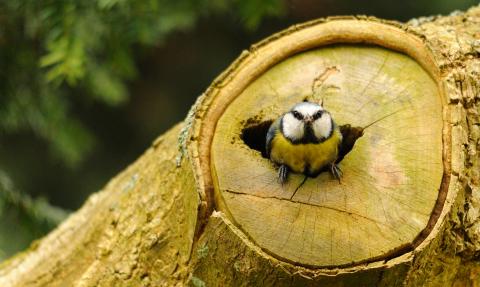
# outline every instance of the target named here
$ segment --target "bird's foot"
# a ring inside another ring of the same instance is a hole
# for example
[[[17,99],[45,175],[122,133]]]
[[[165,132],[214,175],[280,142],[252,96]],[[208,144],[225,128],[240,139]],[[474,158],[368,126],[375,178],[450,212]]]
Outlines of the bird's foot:
[[[341,179],[343,175],[343,173],[342,171],[337,164],[333,163],[330,166],[330,171],[334,178],[336,179],[340,182]]]
[[[282,165],[279,167],[278,174],[278,179],[279,183],[283,185],[286,181],[288,176],[289,170],[288,166],[284,165]]]

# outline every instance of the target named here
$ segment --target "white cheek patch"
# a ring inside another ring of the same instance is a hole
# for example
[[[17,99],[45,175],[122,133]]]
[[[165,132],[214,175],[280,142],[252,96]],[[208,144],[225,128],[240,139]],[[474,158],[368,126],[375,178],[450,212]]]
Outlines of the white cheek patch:
[[[326,113],[324,113],[321,118],[317,119],[313,124],[313,130],[316,137],[320,139],[321,138],[327,138],[330,134],[333,127],[332,128],[332,123],[330,114]]]
[[[304,127],[303,123],[294,117],[291,113],[287,113],[282,119],[282,128],[284,136],[292,140],[298,140],[304,137]]]

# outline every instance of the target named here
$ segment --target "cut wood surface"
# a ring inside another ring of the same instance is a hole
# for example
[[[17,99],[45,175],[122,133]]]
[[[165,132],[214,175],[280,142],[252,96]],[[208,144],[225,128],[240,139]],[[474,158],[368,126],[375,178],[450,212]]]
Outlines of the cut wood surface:
[[[212,169],[215,175],[214,182],[225,212],[263,249],[275,256],[298,264],[310,266],[340,266],[360,262],[377,260],[411,244],[427,225],[439,193],[443,173],[442,154],[442,103],[436,83],[422,67],[408,56],[379,47],[358,45],[334,45],[302,53],[278,64],[259,77],[230,104],[218,122],[212,146]],[[344,174],[340,183],[326,172],[315,178],[310,178],[302,185],[304,176],[292,174],[285,186],[278,183],[276,167],[258,151],[249,147],[249,141],[265,142],[265,135],[260,132],[248,138],[241,136],[245,129],[254,129],[275,119],[305,98],[314,102],[323,102],[325,108],[331,112],[337,123],[363,127],[379,119],[380,121],[365,129],[364,133],[340,164]]]

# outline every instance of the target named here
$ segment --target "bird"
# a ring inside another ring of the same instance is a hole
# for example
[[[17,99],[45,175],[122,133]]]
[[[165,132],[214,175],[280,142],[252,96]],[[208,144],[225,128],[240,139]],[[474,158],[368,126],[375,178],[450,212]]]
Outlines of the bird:
[[[339,155],[339,151],[342,140],[342,134],[330,113],[322,105],[308,101],[304,101],[295,105],[287,112],[282,115],[270,125],[266,137],[266,154],[268,158],[278,166],[278,180],[282,185],[286,182],[290,172],[303,174],[307,177],[315,177],[326,169],[329,169],[334,178],[340,180],[343,174],[336,162]]]

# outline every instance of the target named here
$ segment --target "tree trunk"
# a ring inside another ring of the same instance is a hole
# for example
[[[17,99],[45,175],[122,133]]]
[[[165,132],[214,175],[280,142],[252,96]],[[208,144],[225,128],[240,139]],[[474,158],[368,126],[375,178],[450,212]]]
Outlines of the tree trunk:
[[[0,265],[0,286],[372,286],[460,286],[480,284],[480,265],[477,261],[480,248],[480,165],[478,153],[480,143],[479,88],[476,83],[480,72],[480,6],[447,16],[414,19],[405,24],[366,17],[329,18],[295,26],[251,47],[221,75],[197,101],[186,120],[161,136],[143,156],[114,179],[100,192],[91,196],[84,206],[55,230],[25,251]],[[264,155],[265,134],[269,124],[296,103],[305,99],[323,103],[341,126],[347,146],[342,152],[344,177],[340,183],[325,173],[305,181],[302,175],[291,175],[285,186],[276,182],[276,168]]]

